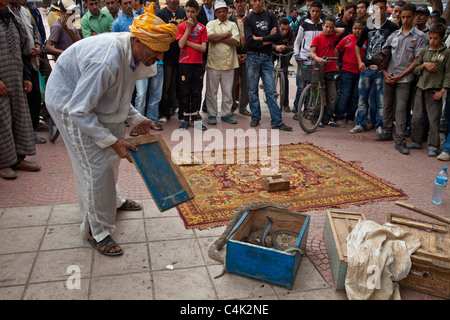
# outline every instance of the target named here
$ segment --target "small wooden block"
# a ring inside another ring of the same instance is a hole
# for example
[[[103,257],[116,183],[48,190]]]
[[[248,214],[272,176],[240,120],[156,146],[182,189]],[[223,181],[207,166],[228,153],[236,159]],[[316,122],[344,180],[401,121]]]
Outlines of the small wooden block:
[[[261,181],[262,185],[266,191],[270,192],[279,191],[286,191],[290,189],[290,181],[282,177],[282,175],[276,174],[278,175],[266,176],[262,176]]]

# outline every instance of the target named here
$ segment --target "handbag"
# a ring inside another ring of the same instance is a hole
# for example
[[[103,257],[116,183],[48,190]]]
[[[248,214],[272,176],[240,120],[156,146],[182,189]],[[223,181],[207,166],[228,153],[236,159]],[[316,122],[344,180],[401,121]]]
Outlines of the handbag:
[[[388,66],[390,62],[392,54],[391,51],[391,46],[389,45],[373,55],[371,59],[373,63],[377,65],[380,70],[383,69],[387,69]]]

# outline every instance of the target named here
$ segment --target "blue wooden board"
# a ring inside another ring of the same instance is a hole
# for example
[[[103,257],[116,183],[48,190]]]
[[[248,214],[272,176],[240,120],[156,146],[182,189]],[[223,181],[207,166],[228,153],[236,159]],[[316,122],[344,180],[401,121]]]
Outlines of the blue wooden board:
[[[251,225],[255,215],[259,210],[246,212],[230,234],[227,240],[226,255],[226,269],[227,271],[278,285],[291,289],[293,285],[298,272],[303,255],[298,252],[292,253],[287,253],[271,248],[264,247],[240,241],[241,233],[238,237],[239,230],[245,228],[245,224]],[[294,245],[305,251],[306,249],[306,244],[309,227],[310,216],[299,213],[297,218],[293,215],[284,215],[283,210],[274,209],[269,214],[274,220],[276,224],[280,216],[287,221],[291,220],[291,231],[299,233],[296,244]],[[261,214],[265,215],[267,211],[265,211]]]
[[[153,199],[157,205],[160,211],[165,211],[193,198],[193,194],[184,177],[178,167],[171,160],[170,153],[160,135],[151,135],[147,136],[140,136],[136,138],[126,139],[130,142],[136,145],[139,150],[136,152],[129,150],[136,167],[144,181]]]

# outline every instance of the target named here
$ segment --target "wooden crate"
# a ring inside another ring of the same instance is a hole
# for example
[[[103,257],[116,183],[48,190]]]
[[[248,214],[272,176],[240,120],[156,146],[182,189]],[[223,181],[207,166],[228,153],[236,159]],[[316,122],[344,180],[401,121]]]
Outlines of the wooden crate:
[[[177,165],[173,163],[170,151],[160,134],[151,134],[125,139],[134,145],[138,148],[137,152],[129,150],[136,168],[144,181],[153,199],[157,205],[160,211],[165,211],[195,197],[185,178]]]
[[[280,191],[288,191],[290,188],[290,182],[287,178],[286,180],[282,175],[274,175],[270,176],[263,176],[261,179],[261,183],[265,190],[269,192]]]
[[[396,225],[411,233],[415,234],[421,238],[421,245],[419,249],[411,255],[412,266],[409,275],[404,279],[399,282],[399,285],[412,289],[430,294],[441,298],[450,299],[450,237],[449,226],[444,224],[426,222],[394,214],[386,214],[386,221]]]
[[[310,216],[303,213],[299,213],[276,208],[265,208],[263,209],[247,211],[229,235],[227,240],[226,253],[226,271],[264,281],[291,289],[294,283],[303,256],[306,249],[307,236],[309,228]],[[303,253],[296,251],[290,253],[241,241],[244,237],[249,235],[253,232],[264,228],[267,222],[266,214],[272,217],[274,222],[269,235],[280,230],[287,230],[298,234],[295,246],[300,249]]]
[[[365,214],[343,211],[327,210],[326,219],[323,234],[330,262],[332,273],[334,280],[335,286],[337,290],[345,290],[345,279],[347,271],[348,262],[347,255],[347,242],[346,238],[361,218],[361,220],[366,220]]]

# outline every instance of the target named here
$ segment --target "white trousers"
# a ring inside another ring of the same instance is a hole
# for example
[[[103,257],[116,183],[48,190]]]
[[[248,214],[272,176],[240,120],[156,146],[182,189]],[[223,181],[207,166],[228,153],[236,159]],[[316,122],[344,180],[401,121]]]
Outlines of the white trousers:
[[[234,77],[234,69],[228,70],[215,70],[208,68],[206,72],[206,101],[208,116],[213,116],[217,117],[218,113],[218,108],[217,97],[219,86],[220,84],[222,95],[221,112],[221,116],[223,117],[231,115],[231,110],[233,103],[232,93]]]
[[[58,128],[63,139],[69,154],[74,172],[80,211],[83,221],[80,227],[81,233],[88,225],[96,241],[101,241],[107,236],[112,234],[116,228],[115,221],[117,208],[121,206],[125,201],[116,185],[118,176],[118,170],[120,159],[116,152],[111,147],[101,148],[74,124],[68,114],[67,108],[62,114],[55,114],[49,109],[51,116]],[[124,122],[120,124],[102,124],[106,127],[111,130],[112,134],[119,138],[123,138],[125,134],[125,129]]]

